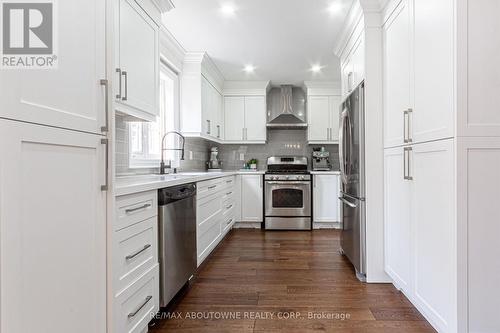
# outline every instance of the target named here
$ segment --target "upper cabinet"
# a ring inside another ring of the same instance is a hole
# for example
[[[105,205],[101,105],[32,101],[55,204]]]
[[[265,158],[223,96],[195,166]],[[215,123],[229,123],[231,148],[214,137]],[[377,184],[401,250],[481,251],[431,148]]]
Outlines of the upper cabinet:
[[[337,84],[331,83],[305,82],[307,90],[307,111],[308,125],[307,136],[309,144],[338,144],[339,136],[339,121],[341,100],[340,91]]]
[[[384,147],[391,147],[411,143],[417,143],[448,138],[454,136],[454,61],[453,4],[452,0],[439,1],[419,0],[412,7],[404,0],[386,21],[383,28],[384,76]]]
[[[399,8],[385,24],[384,29],[384,105],[384,147],[390,147],[397,146],[405,143],[407,137],[406,132],[406,119],[411,111],[410,105],[410,44],[409,39],[410,31],[409,10],[407,2],[403,1]]]
[[[226,96],[224,100],[225,138],[225,142],[232,143],[265,143],[267,137],[266,120],[266,101],[264,96]]]
[[[260,144],[264,144],[267,139],[267,129],[266,124],[267,120],[266,109],[267,106],[266,99],[267,90],[269,86],[269,82],[265,81],[255,81],[251,82],[241,81],[226,81],[224,84],[224,142],[231,143]]]
[[[2,70],[0,76],[0,117],[57,127],[99,134],[106,132],[108,125],[106,121],[106,81],[100,81],[106,79],[106,18],[105,1],[99,0],[80,1],[76,0],[67,0],[58,2],[57,9],[61,14],[57,15],[58,21],[57,49],[53,49],[58,60],[57,68],[35,69],[22,69]]]
[[[364,34],[359,31],[355,31],[358,33],[358,37],[351,40],[341,57],[341,73],[342,95],[344,98],[351,93],[365,78],[365,39]]]
[[[201,137],[205,139],[217,142],[222,142],[224,130],[223,121],[223,103],[222,90],[224,79],[212,61],[206,53],[188,53],[185,58],[183,65],[183,72],[181,78],[181,130],[184,135],[190,137]]]
[[[115,73],[114,95],[116,102],[116,107],[118,111],[136,118],[154,122],[159,114],[159,26],[143,8],[147,8],[145,1],[142,8],[135,0],[116,0],[117,8],[115,22],[115,64],[116,68]]]

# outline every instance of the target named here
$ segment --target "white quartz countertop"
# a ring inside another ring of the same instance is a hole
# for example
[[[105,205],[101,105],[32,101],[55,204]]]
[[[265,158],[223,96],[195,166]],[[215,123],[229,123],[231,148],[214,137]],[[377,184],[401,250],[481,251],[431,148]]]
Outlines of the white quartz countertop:
[[[340,175],[340,171],[336,171],[330,170],[332,171],[311,171],[311,174],[316,175]]]
[[[163,175],[155,174],[138,175],[117,177],[115,184],[115,195],[118,196],[153,190],[185,184],[197,182],[240,174],[257,174],[261,175],[265,173],[264,171],[237,170],[233,171],[209,172],[189,172],[173,174],[167,174]]]

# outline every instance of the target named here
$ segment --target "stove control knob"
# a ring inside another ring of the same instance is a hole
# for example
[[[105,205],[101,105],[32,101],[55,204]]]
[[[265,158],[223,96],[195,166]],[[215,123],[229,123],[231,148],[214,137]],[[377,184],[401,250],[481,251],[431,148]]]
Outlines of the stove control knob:
[[[303,176],[299,176],[299,180],[305,180],[305,177]]]
[[[288,176],[286,176],[285,179],[288,180],[291,178]]]

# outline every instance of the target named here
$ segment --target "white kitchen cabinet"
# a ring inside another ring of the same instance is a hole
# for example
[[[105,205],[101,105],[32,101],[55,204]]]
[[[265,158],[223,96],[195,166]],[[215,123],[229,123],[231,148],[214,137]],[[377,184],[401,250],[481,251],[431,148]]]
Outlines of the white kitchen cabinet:
[[[105,48],[106,32],[105,28],[106,20],[105,2],[100,0],[81,1],[77,0],[66,0],[58,3],[57,8],[60,14],[56,14],[58,22],[57,49],[59,59],[57,68],[52,69],[34,70],[19,69],[3,70],[0,76],[0,117],[93,133],[104,133],[102,127],[107,127],[105,111],[106,101],[106,87],[99,82],[106,77],[106,52]]]
[[[266,98],[263,96],[245,96],[245,140],[249,142],[261,142],[266,141],[267,137],[267,130],[266,123],[267,119],[266,114]]]
[[[263,222],[263,175],[241,175],[241,222]]]
[[[0,196],[0,238],[1,322],[0,331],[12,333],[39,332],[53,332],[106,333],[106,192],[101,191],[101,186],[106,183],[105,154],[106,145],[101,144],[102,136],[13,121],[0,120],[0,132],[2,136],[0,143]],[[26,319],[26,306],[38,309]]]
[[[456,276],[456,238],[454,182],[454,139],[405,146],[385,150],[385,249],[387,273],[393,278],[396,285],[401,288],[412,302],[440,332],[456,332],[457,283]]]
[[[183,70],[181,76],[181,111],[180,118],[181,132],[188,137],[200,137],[207,140],[221,143],[224,135],[224,124],[222,94],[223,77],[206,53],[188,53],[185,57],[183,64]]]
[[[410,170],[409,174],[412,178],[412,197],[411,210],[413,219],[412,228],[413,257],[412,261],[413,281],[413,299],[418,308],[443,332],[455,332],[456,314],[456,248],[455,197],[454,181],[455,177],[454,168],[454,140],[447,140],[415,145],[409,159]]]
[[[407,1],[402,1],[383,26],[384,38],[384,147],[392,147],[409,143],[418,143],[454,137],[455,96],[454,52],[454,9],[453,0],[438,1],[424,0],[422,1],[413,1],[411,8]]]
[[[326,222],[333,223],[340,222],[340,214],[339,187],[339,175],[314,175],[313,182],[313,219],[315,223],[322,222]]]
[[[344,98],[351,93],[365,78],[365,48],[364,35],[361,33],[352,45],[352,48],[348,51],[346,56],[342,58],[341,74],[342,94]]]
[[[226,96],[224,99],[224,104],[225,132],[224,136],[226,141],[244,141],[245,116],[245,101],[244,97],[240,96]]]
[[[410,90],[410,43],[409,39],[410,35],[410,24],[409,7],[406,0],[404,0],[393,15],[385,24],[383,28],[384,52],[384,147],[393,147],[403,145],[408,135],[405,135],[407,118],[411,109]]]
[[[114,86],[117,111],[124,113],[133,117],[150,121],[155,121],[159,113],[159,25],[133,0],[116,0],[117,8],[117,16],[115,20],[115,54],[116,78]]]
[[[500,332],[500,317],[497,312],[500,307],[500,289],[496,287],[500,277],[500,246],[498,246],[498,235],[500,235],[500,210],[498,206],[500,199],[500,173],[498,172],[500,164],[500,138],[487,138],[475,137],[460,139],[458,145],[458,154],[460,161],[458,168],[458,209],[457,213],[459,249],[458,255],[459,267],[459,319],[462,327],[467,328],[458,332]]]
[[[402,147],[387,149],[384,152],[384,179],[385,183],[384,200],[384,208],[385,258],[385,270],[393,280],[397,286],[407,295],[411,295],[411,259],[412,255],[411,248],[411,181],[406,179],[405,162],[408,152]]]
[[[224,123],[225,133],[225,142],[231,143],[265,143],[267,138],[266,117],[266,100],[265,96],[224,96],[224,103],[225,106],[224,111],[225,119]]]
[[[308,143],[313,144],[334,144],[338,143],[339,137],[339,124],[341,97],[339,96],[308,96]]]
[[[222,96],[210,82],[204,77],[202,77],[202,86],[201,90],[202,98],[202,122],[205,126],[205,134],[216,139],[222,139],[223,120],[222,115],[223,111],[222,108]]]
[[[413,33],[414,37],[414,108],[410,116],[411,136],[413,142],[421,142],[452,137],[454,133],[455,119],[455,108],[454,97],[455,85],[454,60],[455,56],[454,47],[455,33],[454,29],[455,9],[454,0],[445,0],[439,1],[427,0],[414,1]]]

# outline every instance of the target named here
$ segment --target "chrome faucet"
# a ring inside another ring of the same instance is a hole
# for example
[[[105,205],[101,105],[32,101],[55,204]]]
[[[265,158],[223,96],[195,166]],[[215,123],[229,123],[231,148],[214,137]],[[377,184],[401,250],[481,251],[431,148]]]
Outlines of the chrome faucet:
[[[166,166],[164,160],[164,151],[168,150],[171,151],[181,151],[181,160],[184,160],[184,156],[185,150],[184,151],[185,143],[185,138],[180,132],[174,131],[170,131],[166,133],[165,133],[163,137],[162,136],[161,149],[161,157],[160,170],[160,174],[165,174],[165,170]],[[182,148],[166,148],[164,147],[165,143],[165,138],[170,134],[175,134],[179,136],[182,140]],[[171,165],[171,160],[169,163],[169,169]]]

